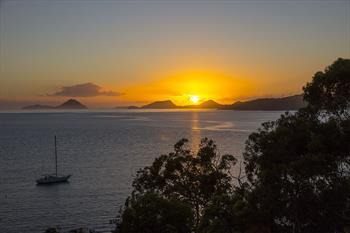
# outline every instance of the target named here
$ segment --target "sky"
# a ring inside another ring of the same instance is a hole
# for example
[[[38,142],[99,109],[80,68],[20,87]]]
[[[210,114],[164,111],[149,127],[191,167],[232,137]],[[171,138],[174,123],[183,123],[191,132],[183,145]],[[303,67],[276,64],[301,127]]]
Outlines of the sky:
[[[310,81],[315,72],[322,70],[340,57],[350,58],[350,0],[340,1],[291,1],[287,0],[277,1],[199,1],[168,0],[163,1],[61,0],[0,0],[0,108],[14,108],[36,103],[47,104],[58,104],[72,97],[77,99],[90,107],[103,108],[131,105],[140,105],[159,100],[171,100],[178,104],[189,104],[194,96],[198,96],[200,102],[211,99],[224,104],[230,104],[236,101],[265,97],[278,97],[301,93],[303,85]]]

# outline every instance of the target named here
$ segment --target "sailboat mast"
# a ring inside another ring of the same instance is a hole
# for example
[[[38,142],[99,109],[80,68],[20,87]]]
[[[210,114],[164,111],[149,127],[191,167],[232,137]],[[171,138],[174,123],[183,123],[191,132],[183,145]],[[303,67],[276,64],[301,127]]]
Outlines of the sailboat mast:
[[[56,135],[54,136],[55,146],[55,167],[56,177],[57,175],[57,146],[56,139]]]

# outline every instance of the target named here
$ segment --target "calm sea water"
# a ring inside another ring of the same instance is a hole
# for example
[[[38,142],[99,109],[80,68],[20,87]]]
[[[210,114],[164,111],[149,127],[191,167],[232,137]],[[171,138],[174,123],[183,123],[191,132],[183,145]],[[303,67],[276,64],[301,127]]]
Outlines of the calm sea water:
[[[131,183],[137,170],[152,163],[153,159],[161,154],[170,152],[174,143],[185,136],[190,140],[192,149],[196,149],[201,137],[207,137],[213,139],[217,142],[220,152],[233,154],[239,158],[244,148],[244,143],[250,133],[258,128],[262,122],[277,119],[282,112],[240,111],[119,111],[95,111],[52,112],[0,112],[0,231],[8,233],[27,232],[42,232],[49,226],[59,226],[64,230],[82,226],[91,227],[102,232],[107,232],[114,227],[108,222],[115,217],[131,190]],[[54,134],[58,137],[58,153],[59,173],[72,175],[69,183],[50,186],[36,186],[35,181],[41,174],[54,172]]]

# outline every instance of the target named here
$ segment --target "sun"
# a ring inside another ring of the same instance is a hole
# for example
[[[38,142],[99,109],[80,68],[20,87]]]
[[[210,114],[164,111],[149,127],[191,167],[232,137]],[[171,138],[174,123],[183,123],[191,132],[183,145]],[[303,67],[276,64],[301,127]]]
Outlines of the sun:
[[[199,101],[199,96],[193,95],[191,97],[190,95],[190,100],[193,104],[197,104]]]

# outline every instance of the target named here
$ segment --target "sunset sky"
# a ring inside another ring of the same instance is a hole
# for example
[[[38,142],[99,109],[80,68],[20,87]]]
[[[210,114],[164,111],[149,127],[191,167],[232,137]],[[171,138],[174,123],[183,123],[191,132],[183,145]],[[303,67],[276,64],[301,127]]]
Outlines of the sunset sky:
[[[269,96],[283,96],[300,93],[302,87],[316,71],[323,69],[339,57],[350,58],[350,1],[212,1],[119,1],[95,0],[50,1],[0,0],[0,57],[1,61],[0,108],[12,108],[35,103],[57,104],[73,96],[90,107],[110,107],[130,105],[140,105],[157,100],[172,100],[177,104],[189,104],[193,96],[199,96],[199,102],[210,99],[226,104],[237,101]]]

